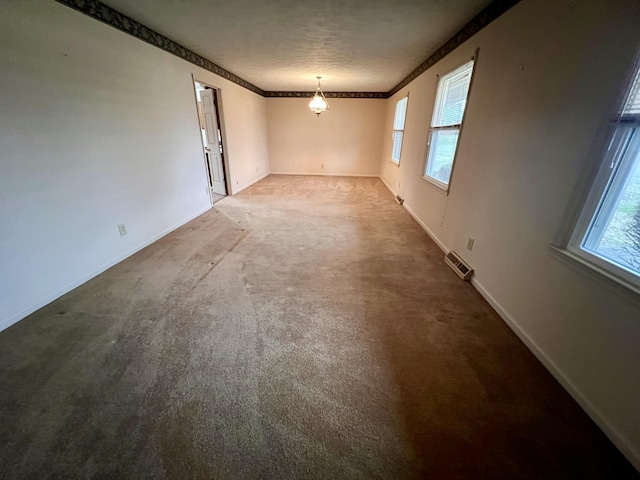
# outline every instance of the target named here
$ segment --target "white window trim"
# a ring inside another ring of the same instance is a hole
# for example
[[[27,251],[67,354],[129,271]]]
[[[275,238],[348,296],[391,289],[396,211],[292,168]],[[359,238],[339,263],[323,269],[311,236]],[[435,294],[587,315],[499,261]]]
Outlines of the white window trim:
[[[443,127],[432,127],[433,120],[430,121],[425,152],[422,166],[421,178],[427,182],[437,187],[442,190],[448,195],[453,178],[457,158],[459,151],[460,139],[461,139],[471,93],[476,72],[479,49],[477,49],[471,59],[451,69],[441,76],[445,76],[463,66],[471,60],[474,62],[471,73],[471,77],[465,103],[465,107],[460,124],[444,127],[450,129],[458,128],[458,138],[455,151],[453,158],[451,170],[448,183],[442,182],[426,174],[430,150],[432,134],[434,130],[442,129]],[[438,86],[440,79],[440,75],[438,75],[438,81],[436,84],[436,91],[434,99],[432,103],[434,111],[436,106]]]
[[[564,247],[548,244],[549,251],[553,257],[580,273],[593,279],[614,292],[622,295],[628,300],[632,301],[640,306],[640,288],[622,279],[608,270],[601,268],[588,260],[571,252]]]
[[[560,246],[549,244],[551,251],[558,256],[568,259],[572,265],[578,265],[580,270],[588,270],[597,277],[606,280],[618,290],[622,287],[636,299],[640,302],[640,275],[627,268],[601,256],[594,252],[580,248],[596,215],[596,211],[610,182],[611,176],[611,162],[615,161],[616,149],[609,148],[614,144],[614,136],[619,127],[624,124],[617,122],[612,122],[609,116],[607,133],[604,138],[606,150],[597,150],[599,166],[593,179],[586,188],[588,192],[567,241]],[[634,74],[640,66],[640,59],[638,59],[633,69]],[[626,102],[630,84],[625,91],[624,99]]]
[[[421,178],[443,190],[448,195],[458,153],[458,148],[462,131],[462,126],[464,122],[464,117],[466,113],[466,107],[465,109],[465,114],[463,114],[463,118],[460,124],[443,127],[429,127],[429,131],[427,137],[427,144],[424,159]],[[439,130],[458,130],[458,138],[452,162],[451,172],[449,178],[449,182],[447,183],[442,182],[437,179],[426,174],[431,144],[431,139],[433,132]],[[470,87],[467,96],[467,102],[469,98]]]
[[[437,187],[441,190],[448,195],[450,190],[451,178],[453,175],[453,164],[449,183],[445,184],[432,177],[425,175],[427,164],[427,159],[425,159],[423,170],[423,174],[421,175],[421,179]],[[429,143],[427,143],[427,158],[428,154]],[[454,165],[455,163],[455,154],[454,156]]]
[[[595,216],[596,211],[608,182],[610,174],[608,165],[612,161],[613,153],[607,152],[602,158],[602,162],[583,208],[579,216],[570,239],[566,246],[567,251],[585,260],[599,269],[607,272],[617,278],[622,282],[640,291],[640,276],[627,268],[603,257],[594,252],[588,251],[580,247],[584,239]]]
[[[392,128],[392,150],[391,155],[389,160],[395,165],[399,167],[401,158],[405,135],[406,125],[406,120],[408,112],[409,91],[405,96],[400,98],[396,103],[394,111],[393,127],[395,127],[395,119],[398,105],[402,100],[406,99],[406,105],[404,114],[404,118],[402,123],[403,127],[402,129],[398,129]],[[400,143],[400,151],[397,160],[393,158],[393,141],[395,137],[396,132],[402,132],[402,140]]]

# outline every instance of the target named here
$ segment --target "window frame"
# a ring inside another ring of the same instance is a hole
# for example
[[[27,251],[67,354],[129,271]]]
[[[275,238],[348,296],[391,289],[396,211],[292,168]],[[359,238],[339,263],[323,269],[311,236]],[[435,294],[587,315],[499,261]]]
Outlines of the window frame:
[[[476,50],[475,54],[468,60],[460,64],[441,75],[437,75],[438,80],[436,85],[435,96],[432,105],[433,105],[432,116],[429,126],[426,145],[421,174],[422,179],[434,185],[442,190],[448,195],[453,176],[455,165],[459,150],[460,137],[461,138],[474,79],[477,66],[478,50]],[[473,62],[470,75],[469,86],[465,100],[465,105],[462,113],[462,117],[459,124],[442,126],[433,126],[438,99],[438,94],[442,79],[446,77],[472,62]],[[449,177],[449,181],[445,183],[428,174],[429,162],[430,153],[431,154],[434,132],[446,131],[453,130],[458,132],[451,167],[451,171]]]
[[[406,124],[406,120],[408,109],[409,92],[407,94],[398,100],[395,107],[394,114],[392,129],[392,149],[390,161],[395,164],[399,166],[401,158],[404,139],[404,135]],[[402,129],[395,129],[396,121],[398,114],[398,108],[401,102],[405,101],[404,116],[402,122]],[[397,160],[394,157],[394,153],[395,139],[397,133],[401,133],[400,147]]]
[[[599,162],[596,172],[586,190],[586,194],[568,239],[561,251],[593,270],[609,278],[619,284],[636,293],[640,293],[640,274],[627,267],[583,247],[588,242],[592,227],[603,211],[606,216],[611,217],[615,212],[608,204],[614,201],[612,198],[624,192],[624,184],[633,171],[626,156],[630,149],[635,149],[635,155],[640,155],[640,114],[632,114],[624,115],[624,109],[631,96],[632,89],[640,73],[640,56],[637,56],[630,74],[624,83],[624,94],[619,99],[614,119],[609,118],[603,149],[598,150]],[[624,129],[632,129],[628,138],[625,139]]]

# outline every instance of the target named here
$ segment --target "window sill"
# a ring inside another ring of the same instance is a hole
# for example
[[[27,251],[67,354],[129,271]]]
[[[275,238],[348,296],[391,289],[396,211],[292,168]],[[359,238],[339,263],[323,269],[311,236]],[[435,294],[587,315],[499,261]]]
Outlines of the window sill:
[[[424,175],[423,174],[420,178],[426,182],[432,185],[433,185],[443,192],[444,194],[448,195],[449,193],[449,185],[444,186],[440,183],[433,179]]]
[[[633,284],[594,264],[583,258],[561,247],[551,244],[547,244],[552,257],[577,271],[590,277],[607,287],[611,290],[640,305],[640,288]]]
[[[389,159],[390,162],[396,166],[399,167],[399,163],[401,162],[397,161],[396,161],[392,159]]]

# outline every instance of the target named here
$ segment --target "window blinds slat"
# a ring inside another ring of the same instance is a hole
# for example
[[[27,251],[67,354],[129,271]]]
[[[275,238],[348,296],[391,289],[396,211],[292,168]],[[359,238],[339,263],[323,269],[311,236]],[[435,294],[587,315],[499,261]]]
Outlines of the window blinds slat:
[[[471,61],[442,77],[439,83],[432,121],[432,127],[439,127],[460,124],[463,116],[473,68],[474,61]]]
[[[633,83],[628,97],[622,112],[622,116],[631,115],[640,115],[640,68],[636,73],[635,78]]]

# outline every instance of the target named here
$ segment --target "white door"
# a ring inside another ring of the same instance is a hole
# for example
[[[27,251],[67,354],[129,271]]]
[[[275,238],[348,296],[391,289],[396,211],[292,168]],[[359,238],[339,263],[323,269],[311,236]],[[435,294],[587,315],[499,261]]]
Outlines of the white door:
[[[218,131],[217,119],[213,95],[213,90],[207,89],[200,92],[205,127],[206,139],[205,152],[209,174],[211,191],[217,194],[226,195],[226,189]]]

